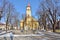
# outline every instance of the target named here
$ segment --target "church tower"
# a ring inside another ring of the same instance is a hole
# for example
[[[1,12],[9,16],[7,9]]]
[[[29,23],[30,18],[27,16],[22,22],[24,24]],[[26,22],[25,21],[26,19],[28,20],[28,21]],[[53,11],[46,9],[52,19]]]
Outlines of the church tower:
[[[27,16],[31,16],[31,10],[30,3],[28,3],[28,5],[26,9],[26,14]]]
[[[36,19],[32,17],[31,12],[31,7],[29,2],[26,8],[26,17],[22,20],[20,22],[20,29],[23,30],[37,30],[39,25],[37,20]]]

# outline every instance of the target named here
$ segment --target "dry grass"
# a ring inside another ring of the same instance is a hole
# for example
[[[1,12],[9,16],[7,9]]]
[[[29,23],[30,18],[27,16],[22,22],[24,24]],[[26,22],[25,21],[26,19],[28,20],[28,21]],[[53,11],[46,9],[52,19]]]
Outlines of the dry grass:
[[[60,34],[60,29],[56,29],[55,32]],[[53,32],[53,30],[50,31]]]
[[[60,33],[60,30],[58,29],[55,31],[58,33]]]

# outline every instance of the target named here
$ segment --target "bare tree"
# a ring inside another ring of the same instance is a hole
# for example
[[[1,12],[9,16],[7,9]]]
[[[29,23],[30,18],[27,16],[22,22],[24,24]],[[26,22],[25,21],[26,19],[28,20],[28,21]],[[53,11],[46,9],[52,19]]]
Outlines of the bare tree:
[[[11,9],[12,11],[10,3],[8,3],[8,8],[6,18],[6,33],[8,28],[9,22],[10,19],[9,19],[11,16]]]
[[[0,21],[1,19],[4,15],[5,8],[6,4],[5,0],[3,0],[3,3],[2,0],[0,0],[1,1],[0,12]]]
[[[14,25],[14,22],[17,27],[18,27],[19,15],[19,13],[17,13],[14,7],[14,5],[12,5],[9,1],[5,0],[3,0],[2,4],[1,6],[2,6],[0,10],[0,21],[3,16],[4,16],[6,24],[6,33],[9,25],[12,26]],[[1,2],[2,0],[0,0]]]
[[[14,14],[13,19],[14,20],[13,25],[15,27],[18,29],[19,23],[19,13],[18,12],[14,12],[17,14]]]
[[[16,13],[16,11],[14,7],[14,5],[12,5],[9,1],[6,1],[7,3],[6,6],[4,10],[6,11],[4,13],[5,14],[4,17],[5,17],[5,21],[6,21],[6,33],[9,27],[11,27],[11,26],[13,27],[14,24],[16,22],[17,25],[19,24],[15,20],[17,20],[18,21],[19,18],[18,18],[19,14],[18,13]],[[18,14],[18,15],[17,14]],[[17,15],[17,16],[16,15]]]
[[[43,20],[41,21],[44,26],[44,29],[46,29],[46,26],[48,22],[47,23],[47,18],[48,20],[52,25],[53,29],[53,32],[55,32],[55,27],[56,29],[58,15],[60,15],[59,9],[60,7],[58,6],[59,4],[60,3],[56,0],[44,0],[46,1],[42,1],[42,3],[40,3],[40,9],[42,9],[38,11],[40,12],[38,12],[40,16],[40,20],[41,19]],[[44,3],[43,4],[43,2],[44,2]]]

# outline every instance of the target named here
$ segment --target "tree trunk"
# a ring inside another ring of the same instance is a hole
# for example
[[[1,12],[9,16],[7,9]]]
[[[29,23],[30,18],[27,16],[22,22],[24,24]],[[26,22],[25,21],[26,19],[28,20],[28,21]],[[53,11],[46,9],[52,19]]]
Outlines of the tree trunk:
[[[6,34],[7,32],[7,28],[8,22],[7,24],[8,19],[6,22]]]
[[[53,25],[53,32],[55,32],[55,27],[53,23],[52,27]]]
[[[44,26],[45,31],[46,30],[46,26]]]

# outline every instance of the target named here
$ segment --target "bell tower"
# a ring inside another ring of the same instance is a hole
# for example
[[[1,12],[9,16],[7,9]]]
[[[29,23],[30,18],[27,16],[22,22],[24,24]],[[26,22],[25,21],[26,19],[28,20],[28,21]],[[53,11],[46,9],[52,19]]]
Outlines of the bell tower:
[[[31,10],[30,3],[28,3],[26,10],[26,14],[27,16],[31,16]]]

